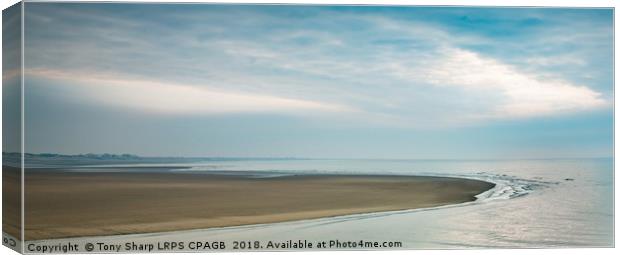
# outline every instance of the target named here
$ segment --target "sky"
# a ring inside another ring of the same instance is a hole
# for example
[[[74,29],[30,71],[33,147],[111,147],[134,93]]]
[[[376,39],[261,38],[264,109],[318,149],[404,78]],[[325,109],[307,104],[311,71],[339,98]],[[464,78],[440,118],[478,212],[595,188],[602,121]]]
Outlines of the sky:
[[[613,11],[608,9],[345,6],[137,4],[95,4],[27,3],[25,17],[25,151],[35,153],[129,153],[148,156],[457,159],[611,157],[613,148]],[[4,80],[15,78],[4,74]]]

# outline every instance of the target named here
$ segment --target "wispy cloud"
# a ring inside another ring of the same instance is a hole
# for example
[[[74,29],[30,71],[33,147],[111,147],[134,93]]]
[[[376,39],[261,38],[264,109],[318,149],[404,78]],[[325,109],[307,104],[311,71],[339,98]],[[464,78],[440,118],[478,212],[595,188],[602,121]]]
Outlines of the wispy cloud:
[[[11,80],[13,80],[21,76],[22,73],[20,68],[15,68],[13,69],[7,69],[3,70],[2,78],[3,82],[7,82]]]
[[[89,104],[102,104],[108,107],[130,109],[154,113],[175,114],[215,114],[238,113],[275,113],[306,114],[310,112],[348,112],[354,110],[345,106],[321,102],[279,97],[268,95],[242,93],[211,89],[206,86],[194,86],[183,84],[166,83],[141,79],[123,78],[101,74],[90,73],[86,75],[78,73],[72,73],[56,70],[33,69],[27,71],[26,75],[30,78],[43,79],[53,81],[56,88],[47,88],[51,90],[65,90],[64,95]]]
[[[567,81],[541,78],[533,74],[524,73],[509,65],[504,64],[497,60],[483,57],[473,52],[459,49],[445,49],[440,57],[421,70],[417,70],[413,75],[423,79],[437,86],[450,86],[475,93],[481,92],[497,99],[497,104],[486,112],[476,116],[482,118],[486,117],[499,118],[524,117],[541,116],[553,114],[588,110],[610,105],[602,98],[602,94],[582,85],[577,85]],[[425,75],[419,76],[419,72]]]

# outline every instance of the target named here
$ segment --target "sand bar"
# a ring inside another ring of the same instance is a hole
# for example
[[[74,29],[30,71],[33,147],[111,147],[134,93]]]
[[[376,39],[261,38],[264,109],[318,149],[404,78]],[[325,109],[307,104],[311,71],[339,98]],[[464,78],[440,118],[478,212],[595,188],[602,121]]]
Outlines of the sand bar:
[[[330,175],[310,175],[257,178],[240,175],[156,172],[143,173],[131,172],[101,172],[97,173],[52,171],[26,171],[26,198],[25,231],[26,240],[157,232],[277,222],[362,213],[431,207],[473,201],[476,195],[492,188],[494,184],[481,181],[457,178],[406,176]]]

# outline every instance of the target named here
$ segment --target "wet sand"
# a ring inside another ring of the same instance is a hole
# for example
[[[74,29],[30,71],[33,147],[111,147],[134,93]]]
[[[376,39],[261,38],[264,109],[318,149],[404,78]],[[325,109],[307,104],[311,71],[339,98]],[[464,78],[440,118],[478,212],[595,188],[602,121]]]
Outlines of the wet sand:
[[[362,213],[431,207],[473,201],[476,195],[492,188],[494,184],[481,181],[457,178],[405,176],[331,175],[308,175],[262,178],[253,178],[242,175],[228,175],[199,173],[137,172],[98,173],[51,171],[27,171],[25,181],[26,210],[25,215],[25,240],[34,240],[72,237],[158,232],[278,222]]]

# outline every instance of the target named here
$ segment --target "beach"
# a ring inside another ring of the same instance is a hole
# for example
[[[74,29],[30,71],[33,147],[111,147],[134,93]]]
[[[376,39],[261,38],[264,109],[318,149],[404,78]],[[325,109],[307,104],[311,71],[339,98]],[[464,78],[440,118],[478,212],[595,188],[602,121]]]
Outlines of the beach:
[[[469,179],[442,177],[371,175],[300,175],[260,177],[249,175],[194,173],[184,173],[164,171],[148,172],[77,172],[53,170],[26,171],[26,183],[25,196],[26,205],[25,240],[31,240],[160,232],[280,222],[364,213],[433,207],[476,200],[475,196],[493,187],[493,183]]]
[[[2,210],[3,218],[2,227],[3,231],[15,237],[21,237],[21,219],[21,169],[15,167],[3,166],[2,171]]]

